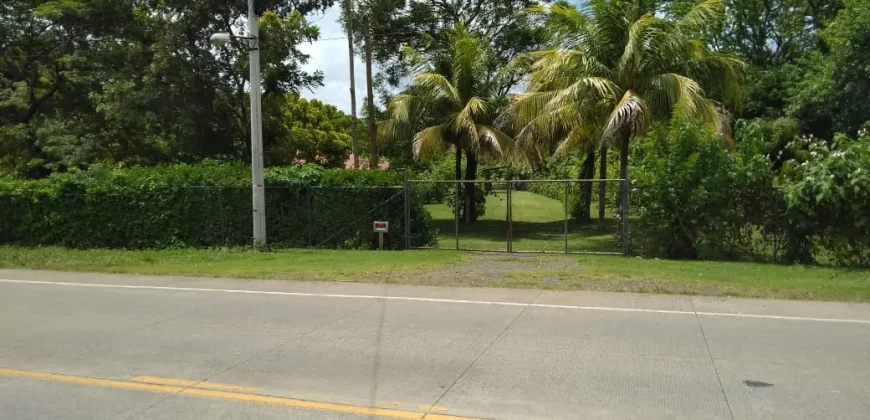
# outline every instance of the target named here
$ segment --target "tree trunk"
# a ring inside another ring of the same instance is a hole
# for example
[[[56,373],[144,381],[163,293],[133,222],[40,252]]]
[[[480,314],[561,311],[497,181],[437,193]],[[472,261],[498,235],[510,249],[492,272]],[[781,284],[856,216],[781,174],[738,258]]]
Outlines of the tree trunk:
[[[455,153],[455,172],[454,181],[456,181],[453,186],[459,191],[454,192],[454,198],[456,201],[454,204],[454,214],[457,219],[461,217],[462,211],[461,201],[462,193],[461,183],[457,182],[462,179],[462,149],[457,143]]]
[[[590,148],[584,161],[578,177],[581,181],[579,183],[580,199],[577,205],[579,206],[576,212],[576,218],[580,221],[587,222],[591,220],[591,205],[593,189],[593,185],[595,160],[595,153],[594,148]]]
[[[455,176],[454,180],[458,181],[462,179],[462,148],[457,145],[455,152]]]
[[[359,158],[359,149],[357,131],[357,116],[356,103],[355,80],[354,46],[353,35],[353,29],[351,23],[353,19],[351,15],[352,11],[350,1],[345,4],[346,10],[347,22],[347,26],[346,30],[348,39],[349,71],[351,117],[351,121],[350,125],[352,140],[352,153],[354,169],[359,169],[360,165]]]
[[[607,147],[603,142],[600,151],[599,175],[598,208],[598,228],[603,230],[605,228],[606,206],[606,195],[607,183],[603,180],[607,178]]]
[[[377,134],[375,122],[375,111],[373,95],[372,53],[371,38],[369,31],[369,26],[366,22],[365,51],[366,67],[367,111],[369,130],[370,153],[369,160],[369,165],[370,169],[378,169],[379,156],[378,155]]]
[[[476,184],[472,181],[476,181],[477,169],[477,159],[475,153],[468,152],[466,155],[467,164],[466,165],[466,181],[465,192],[465,223],[472,223],[477,220],[476,207]]]
[[[620,215],[625,214],[624,210],[628,203],[628,192],[627,188],[628,172],[629,145],[631,134],[626,129],[621,133],[620,140],[620,177],[623,181],[620,184],[619,193],[620,191],[619,204]],[[627,222],[623,220],[622,223]]]

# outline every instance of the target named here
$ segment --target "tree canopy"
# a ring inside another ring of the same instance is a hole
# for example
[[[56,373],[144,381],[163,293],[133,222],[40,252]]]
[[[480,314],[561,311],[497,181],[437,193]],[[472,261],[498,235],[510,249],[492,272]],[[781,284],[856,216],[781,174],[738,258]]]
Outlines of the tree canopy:
[[[240,42],[216,48],[208,40],[213,32],[240,33],[246,18],[246,2],[237,0],[158,1],[148,0],[121,2],[110,0],[10,0],[0,7],[0,166],[25,175],[39,176],[51,171],[87,166],[95,162],[141,164],[196,159],[208,156],[243,156],[249,148],[247,97],[247,52]],[[302,14],[331,6],[332,0],[259,1],[264,96],[279,95],[320,85],[323,74],[301,70],[308,57],[297,48],[299,43],[317,38],[319,30],[308,24]]]

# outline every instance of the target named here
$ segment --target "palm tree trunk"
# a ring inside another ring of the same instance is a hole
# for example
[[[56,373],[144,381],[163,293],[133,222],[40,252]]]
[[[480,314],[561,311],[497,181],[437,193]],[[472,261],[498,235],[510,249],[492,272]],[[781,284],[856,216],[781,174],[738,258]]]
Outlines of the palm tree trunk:
[[[577,219],[584,222],[591,221],[591,205],[593,189],[592,180],[594,177],[595,155],[594,149],[590,148],[584,161],[579,174],[580,183],[579,190],[581,194],[581,198],[578,204],[579,208],[576,213]]]
[[[620,184],[619,190],[620,194],[619,200],[620,204],[619,208],[620,210],[620,214],[624,214],[624,210],[628,203],[628,192],[627,188],[628,172],[629,145],[631,134],[626,129],[621,133],[620,142],[620,177],[623,181]]]
[[[455,149],[455,167],[454,186],[458,191],[454,192],[454,196],[456,200],[454,204],[454,214],[457,219],[461,217],[462,211],[462,207],[459,198],[462,197],[461,183],[457,182],[462,179],[462,148],[457,144]]]
[[[607,183],[603,180],[607,178],[607,146],[603,143],[600,149],[599,180],[598,203],[598,228],[603,230],[605,226],[604,225],[606,213],[606,193]]]
[[[476,185],[474,182],[476,179],[478,162],[475,154],[469,151],[466,155],[466,181],[465,192],[466,196],[465,203],[465,222],[469,224],[475,222],[477,218],[476,211]]]
[[[377,133],[375,119],[375,110],[373,94],[372,52],[371,39],[368,22],[366,22],[365,45],[367,102],[369,137],[370,146],[369,169],[378,169],[379,158],[379,154],[377,142]]]
[[[457,145],[455,152],[455,176],[454,180],[462,180],[462,148]]]
[[[356,103],[355,80],[353,31],[351,24],[352,19],[351,15],[351,5],[349,0],[346,4],[347,26],[346,30],[348,37],[349,69],[350,81],[351,119],[352,151],[354,169],[359,169],[360,165],[358,140],[357,133],[357,114]]]

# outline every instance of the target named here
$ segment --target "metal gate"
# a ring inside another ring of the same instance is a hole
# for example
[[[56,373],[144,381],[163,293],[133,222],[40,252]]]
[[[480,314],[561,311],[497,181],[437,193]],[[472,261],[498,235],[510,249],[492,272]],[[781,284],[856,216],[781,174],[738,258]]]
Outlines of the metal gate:
[[[630,222],[628,206],[620,204],[628,202],[628,183],[620,179],[597,180],[409,180],[405,182],[406,210],[410,200],[421,200],[431,215],[433,227],[438,230],[438,249],[516,253],[550,253],[628,255],[630,248]],[[478,199],[483,198],[485,205],[477,205],[478,214],[465,203],[471,187]]]

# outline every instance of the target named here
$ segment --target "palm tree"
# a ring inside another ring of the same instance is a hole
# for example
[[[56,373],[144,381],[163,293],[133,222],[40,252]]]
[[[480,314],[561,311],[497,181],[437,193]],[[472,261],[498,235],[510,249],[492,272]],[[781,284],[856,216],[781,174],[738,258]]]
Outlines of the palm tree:
[[[583,11],[566,4],[556,4],[547,11],[547,19],[561,34],[552,48],[528,54],[520,63],[529,72],[527,93],[518,96],[509,109],[511,123],[519,132],[516,137],[518,147],[526,150],[559,141],[558,154],[576,147],[586,147],[595,140],[600,140],[601,153],[605,156],[607,146],[613,144],[620,152],[620,178],[628,180],[629,144],[632,138],[644,134],[655,120],[669,120],[676,115],[715,124],[723,135],[727,134],[727,115],[724,106],[740,107],[745,64],[737,56],[710,51],[702,35],[703,29],[723,19],[724,7],[722,0],[708,0],[698,4],[678,19],[660,16],[645,8],[643,0],[592,0]],[[626,182],[620,185],[621,201],[627,197]],[[602,178],[607,169],[601,167]],[[602,155],[602,166],[607,161]]]
[[[493,122],[501,109],[507,104],[507,98],[498,93],[500,84],[497,76],[488,78],[487,65],[492,57],[487,43],[470,33],[460,24],[448,34],[444,52],[426,60],[413,49],[405,49],[404,54],[414,70],[413,82],[409,89],[393,98],[388,107],[389,119],[380,123],[379,132],[385,139],[396,139],[413,134],[413,153],[416,158],[442,157],[452,145],[455,151],[456,161],[456,180],[462,179],[461,161],[463,152],[466,156],[465,185],[465,221],[469,223],[476,220],[475,200],[478,162],[482,158],[500,159],[506,156],[512,141],[511,137],[493,126]]]

